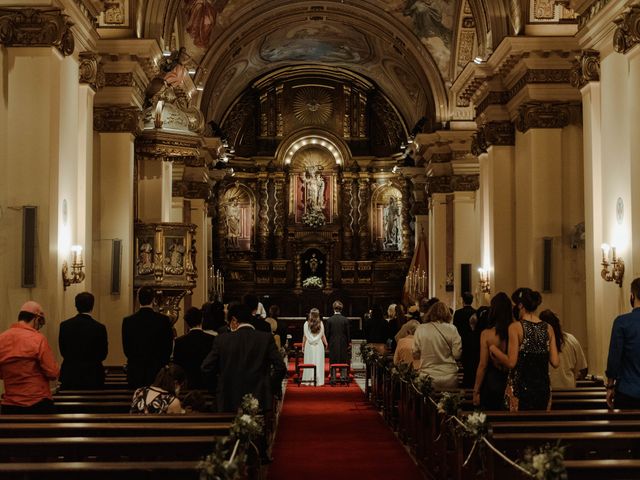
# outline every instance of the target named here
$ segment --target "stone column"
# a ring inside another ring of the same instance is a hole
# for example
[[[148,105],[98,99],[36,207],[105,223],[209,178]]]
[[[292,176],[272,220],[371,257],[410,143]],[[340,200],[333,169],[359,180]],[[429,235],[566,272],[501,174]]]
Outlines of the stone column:
[[[353,259],[353,240],[356,216],[355,202],[353,193],[354,185],[354,179],[352,174],[344,173],[342,179],[342,226],[343,230],[342,249],[342,258],[345,260],[349,260]]]
[[[447,269],[447,203],[448,187],[434,189],[432,177],[429,180],[429,188],[431,193],[429,208],[429,238],[428,267],[429,297],[437,297],[441,300],[446,302],[450,294],[446,291]]]
[[[410,258],[413,251],[413,244],[410,233],[410,221],[411,217],[410,210],[410,199],[412,195],[411,181],[405,178],[402,198],[401,215],[402,254],[402,256],[406,258]]]
[[[193,290],[191,298],[192,305],[199,307],[208,300],[207,281],[207,246],[210,242],[210,232],[208,228],[207,213],[207,206],[205,200],[201,198],[192,198],[190,201],[191,215],[190,223],[196,224],[195,238],[196,242],[195,263],[195,267],[198,277],[196,286]]]
[[[269,180],[267,172],[260,172],[258,179],[258,205],[259,209],[258,220],[258,249],[260,258],[264,260],[268,258],[269,237],[269,196],[268,194]]]
[[[366,260],[369,258],[370,248],[370,223],[369,219],[370,199],[370,182],[367,173],[361,173],[358,182],[358,222],[359,244],[359,260]]]
[[[455,280],[453,297],[456,307],[462,306],[458,303],[463,292],[461,288],[461,264],[471,264],[471,292],[474,293],[477,283],[472,280],[476,278],[475,273],[479,266],[480,252],[479,235],[477,217],[477,198],[476,190],[478,186],[478,175],[454,177],[454,197],[453,201],[454,233],[453,271]]]
[[[286,199],[285,188],[285,177],[284,172],[277,172],[273,175],[274,181],[274,240],[275,254],[277,259],[283,259],[285,254],[284,235],[285,211]]]

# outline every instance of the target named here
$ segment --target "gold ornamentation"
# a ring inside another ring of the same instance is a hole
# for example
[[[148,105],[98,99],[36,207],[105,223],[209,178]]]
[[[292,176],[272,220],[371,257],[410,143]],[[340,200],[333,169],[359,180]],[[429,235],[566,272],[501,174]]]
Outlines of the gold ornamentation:
[[[6,46],[17,47],[24,47],[53,46],[57,48],[66,56],[70,55],[74,52],[75,42],[71,28],[72,24],[64,14],[58,9],[45,9],[21,8],[19,9],[0,9],[0,42]]]
[[[325,124],[332,114],[333,108],[331,95],[323,89],[312,87],[306,87],[298,90],[293,101],[293,112],[296,118],[302,123],[306,125],[320,125]]]
[[[588,82],[595,81],[599,81],[600,77],[600,61],[599,52],[595,50],[583,50],[580,56],[576,57],[571,74],[571,85],[577,88],[583,88]]]
[[[625,12],[613,21],[617,26],[613,38],[613,45],[616,52],[624,54],[637,44],[640,43],[640,5],[633,5]]]
[[[137,133],[142,129],[141,118],[141,112],[137,107],[121,106],[108,106],[104,107],[94,107],[94,130],[101,132],[128,132]]]
[[[596,0],[589,8],[578,17],[579,23],[579,29],[583,28],[586,24],[596,16],[606,5],[613,0]]]
[[[94,52],[82,52],[79,56],[80,60],[79,71],[79,79],[80,83],[87,83],[95,90],[97,90],[105,85],[105,75],[100,61],[101,57]]]

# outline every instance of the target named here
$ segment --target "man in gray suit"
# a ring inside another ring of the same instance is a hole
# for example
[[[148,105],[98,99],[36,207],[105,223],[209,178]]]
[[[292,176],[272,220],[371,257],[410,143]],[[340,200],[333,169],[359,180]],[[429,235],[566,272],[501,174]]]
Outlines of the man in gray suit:
[[[349,354],[348,349],[350,341],[350,332],[349,321],[346,317],[342,315],[343,305],[341,301],[335,301],[333,304],[334,315],[329,318],[326,323],[326,335],[329,346],[329,354],[330,364],[349,364]],[[341,378],[346,380],[348,373],[348,368],[341,368]],[[331,372],[331,377],[330,382],[334,385],[336,372],[334,368]]]

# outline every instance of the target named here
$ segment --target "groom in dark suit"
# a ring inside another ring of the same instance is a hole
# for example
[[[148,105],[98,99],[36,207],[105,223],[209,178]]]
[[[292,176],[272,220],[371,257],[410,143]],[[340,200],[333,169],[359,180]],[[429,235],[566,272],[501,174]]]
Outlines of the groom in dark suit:
[[[326,335],[329,346],[329,358],[330,364],[348,364],[350,359],[348,349],[350,341],[350,328],[349,321],[346,317],[342,315],[343,305],[341,301],[335,301],[333,304],[334,315],[329,318],[326,323]],[[347,378],[348,373],[347,368],[342,368],[340,374],[342,379]],[[332,376],[330,380],[331,384],[335,383],[335,369],[331,369]]]
[[[152,305],[154,297],[154,290],[150,287],[142,287],[139,291],[138,296],[140,308],[136,313],[128,317],[124,318],[122,326],[122,337],[124,352],[127,358],[127,379],[130,388],[138,388],[144,386],[151,386],[159,370],[169,362],[173,347],[173,334],[171,322],[169,317],[153,310]]]
[[[78,312],[76,316],[64,321],[60,324],[59,339],[60,352],[63,358],[60,377],[61,389],[92,389],[103,388],[105,375],[103,364],[108,352],[108,340],[105,326],[92,318],[90,314],[94,306],[94,296],[88,292],[82,292],[75,296],[75,305]]]
[[[217,389],[218,411],[223,412],[236,412],[245,394],[252,394],[259,401],[261,410],[268,411],[272,409],[273,396],[280,387],[287,370],[284,361],[275,344],[273,336],[270,332],[257,331],[251,323],[252,319],[251,312],[246,305],[234,304],[229,307],[228,314],[229,324],[231,331],[218,336],[209,355],[204,360],[201,367],[206,383],[211,384],[218,374]]]

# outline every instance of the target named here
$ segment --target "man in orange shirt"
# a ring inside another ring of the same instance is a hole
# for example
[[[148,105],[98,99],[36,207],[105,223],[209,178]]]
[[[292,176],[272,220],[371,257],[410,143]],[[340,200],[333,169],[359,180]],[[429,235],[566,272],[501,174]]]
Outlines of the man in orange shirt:
[[[21,307],[17,321],[6,331],[0,335],[0,377],[4,382],[5,392],[2,398],[1,407],[1,414],[46,413],[53,413],[54,409],[53,401],[49,382],[58,378],[60,372],[60,368],[56,361],[46,338],[38,330],[45,324],[45,317],[41,306],[33,301],[28,301]]]

